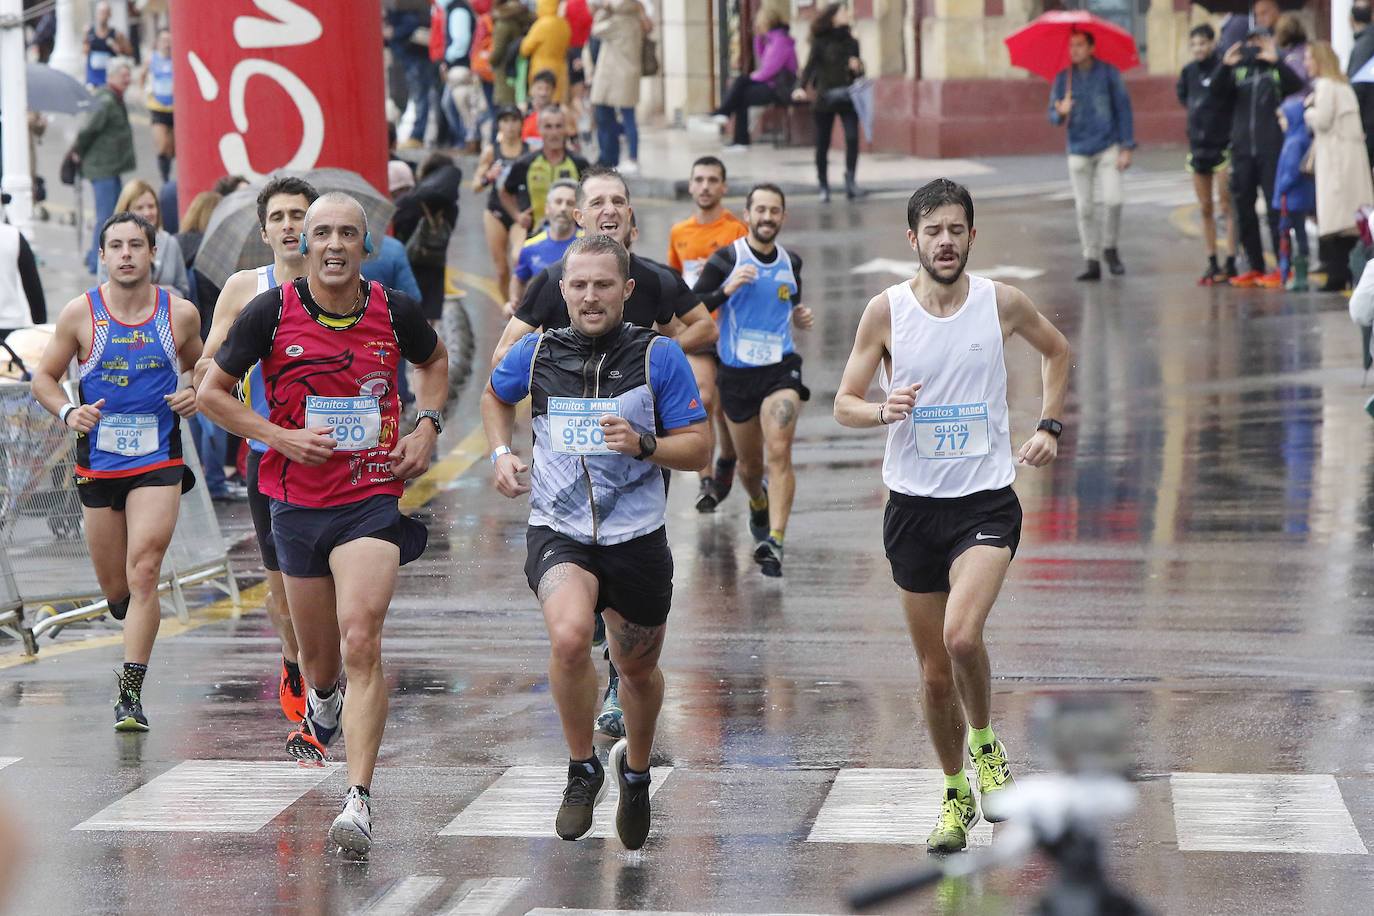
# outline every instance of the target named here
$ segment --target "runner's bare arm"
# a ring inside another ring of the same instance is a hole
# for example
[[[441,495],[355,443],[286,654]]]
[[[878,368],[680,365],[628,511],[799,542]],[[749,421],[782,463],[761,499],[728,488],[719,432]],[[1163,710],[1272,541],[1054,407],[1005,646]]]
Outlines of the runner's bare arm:
[[[329,427],[289,430],[272,423],[235,397],[232,392],[239,379],[227,373],[216,363],[212,361],[197,388],[197,399],[201,412],[218,426],[244,438],[251,438],[263,442],[290,460],[310,466],[319,466],[329,458],[337,444]]]
[[[513,315],[509,320],[505,329],[493,352],[491,363],[493,369],[499,364],[511,347],[515,345],[526,333],[538,332],[539,328],[530,325]]]
[[[238,315],[246,305],[256,294],[257,280],[255,271],[241,270],[232,275],[226,282],[216,304],[210,330],[193,373],[193,382],[198,386],[203,379],[208,368]]]
[[[856,334],[855,343],[843,372],[834,403],[834,416],[841,425],[857,428],[869,428],[889,424],[910,415],[919,385],[907,386],[892,390],[884,401],[877,403],[867,400],[867,393],[880,366],[891,370],[890,347],[890,304],[884,291],[871,299],[863,313]]]
[[[483,426],[490,452],[504,446],[509,449],[514,432],[515,414],[515,405],[502,401],[488,381],[481,397],[480,407]],[[528,466],[512,451],[493,460],[493,485],[504,497],[513,498],[530,491],[529,485],[519,479],[518,475],[528,471]]]
[[[1071,350],[1066,338],[1033,304],[1025,294],[1015,287],[996,283],[998,310],[1005,338],[1016,333],[1028,342],[1041,354],[1042,394],[1041,418],[1062,418],[1069,371],[1071,366]],[[1018,460],[1034,467],[1042,467],[1057,457],[1058,439],[1048,431],[1037,430],[1017,452]]]
[[[200,336],[200,318],[197,308],[189,301],[173,296],[171,300],[172,321],[175,338],[178,342],[178,374],[192,371],[202,351]],[[193,416],[197,413],[196,394],[193,382],[164,397],[168,404],[175,413],[184,418]]]
[[[698,304],[679,318],[682,326],[680,333],[673,335],[684,352],[693,353],[714,346],[720,334],[717,325],[704,305]]]
[[[399,479],[405,480],[420,476],[428,470],[438,433],[433,423],[423,418],[411,432],[399,440],[396,447],[389,456],[392,474]],[[434,351],[424,363],[414,365],[414,387],[417,410],[432,410],[442,412],[448,395],[448,353],[442,340],[438,340]]]
[[[71,300],[59,314],[54,333],[47,344],[33,373],[31,388],[33,395],[43,407],[56,416],[70,402],[59,382],[72,359],[78,355],[81,345],[80,331],[89,327],[91,322],[89,306],[84,295]],[[101,400],[92,405],[84,405],[68,413],[66,421],[69,427],[88,433],[100,418]]]

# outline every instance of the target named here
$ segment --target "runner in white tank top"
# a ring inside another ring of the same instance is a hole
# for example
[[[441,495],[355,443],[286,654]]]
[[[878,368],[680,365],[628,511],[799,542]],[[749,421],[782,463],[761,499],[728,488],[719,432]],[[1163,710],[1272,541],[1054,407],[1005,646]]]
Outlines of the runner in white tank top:
[[[834,404],[838,422],[855,428],[889,427],[882,477],[891,492],[884,519],[884,542],[920,665],[925,717],[946,778],[940,818],[926,843],[934,853],[962,850],[979,813],[964,766],[964,736],[975,767],[983,817],[1002,821],[998,793],[1013,784],[1004,747],[992,732],[990,665],[982,631],[1019,540],[1022,510],[1010,486],[1015,476],[1006,401],[1007,377],[1002,344],[1013,334],[1023,338],[1042,355],[1042,419],[1036,431],[1015,454],[1016,462],[1040,468],[1056,458],[1069,365],[1068,342],[1020,290],[963,272],[974,237],[972,200],[965,187],[940,178],[918,189],[908,203],[908,241],[922,264],[915,277],[874,297],[865,308]],[[881,367],[889,387],[882,402],[867,401],[868,388]]]

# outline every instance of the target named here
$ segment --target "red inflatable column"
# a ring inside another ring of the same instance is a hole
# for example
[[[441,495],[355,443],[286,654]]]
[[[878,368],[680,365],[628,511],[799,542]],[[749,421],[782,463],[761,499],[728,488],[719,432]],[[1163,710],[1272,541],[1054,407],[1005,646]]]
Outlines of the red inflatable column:
[[[335,166],[355,171],[385,193],[386,135],[381,0],[171,0],[171,21],[174,39],[175,119],[179,200],[184,208],[197,193],[209,189],[222,174],[241,174],[254,180],[279,169],[298,170]]]

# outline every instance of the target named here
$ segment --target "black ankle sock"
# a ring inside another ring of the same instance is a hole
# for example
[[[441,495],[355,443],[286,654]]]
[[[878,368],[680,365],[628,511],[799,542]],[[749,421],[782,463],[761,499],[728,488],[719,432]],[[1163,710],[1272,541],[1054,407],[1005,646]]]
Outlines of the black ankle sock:
[[[604,773],[603,767],[598,757],[594,753],[589,759],[582,760],[569,759],[569,776],[598,776]]]
[[[641,771],[629,767],[628,763],[627,756],[621,756],[621,774],[628,783],[637,783],[648,782],[650,779],[650,772],[648,769]]]
[[[300,676],[300,669],[298,663],[290,661],[290,660],[283,657],[284,664],[289,675],[294,676]]]
[[[338,683],[336,682],[325,689],[316,689],[315,692],[318,699],[326,699],[332,696],[338,687]]]
[[[367,786],[359,785],[355,785],[351,788],[359,790],[364,800],[370,800],[370,791]]]
[[[1218,259],[1216,255],[1210,255],[1208,259],[1208,266],[1214,270],[1219,269]]]

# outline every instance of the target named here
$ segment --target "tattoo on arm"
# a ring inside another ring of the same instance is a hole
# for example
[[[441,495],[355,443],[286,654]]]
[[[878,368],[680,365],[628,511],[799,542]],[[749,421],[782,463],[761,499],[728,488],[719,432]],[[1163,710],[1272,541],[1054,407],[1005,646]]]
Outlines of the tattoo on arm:
[[[541,605],[570,578],[570,563],[559,563],[546,571],[538,582],[537,597]]]
[[[627,658],[636,658],[654,651],[662,642],[663,626],[643,626],[626,621],[618,628],[612,629],[608,628],[617,645],[620,654]]]

